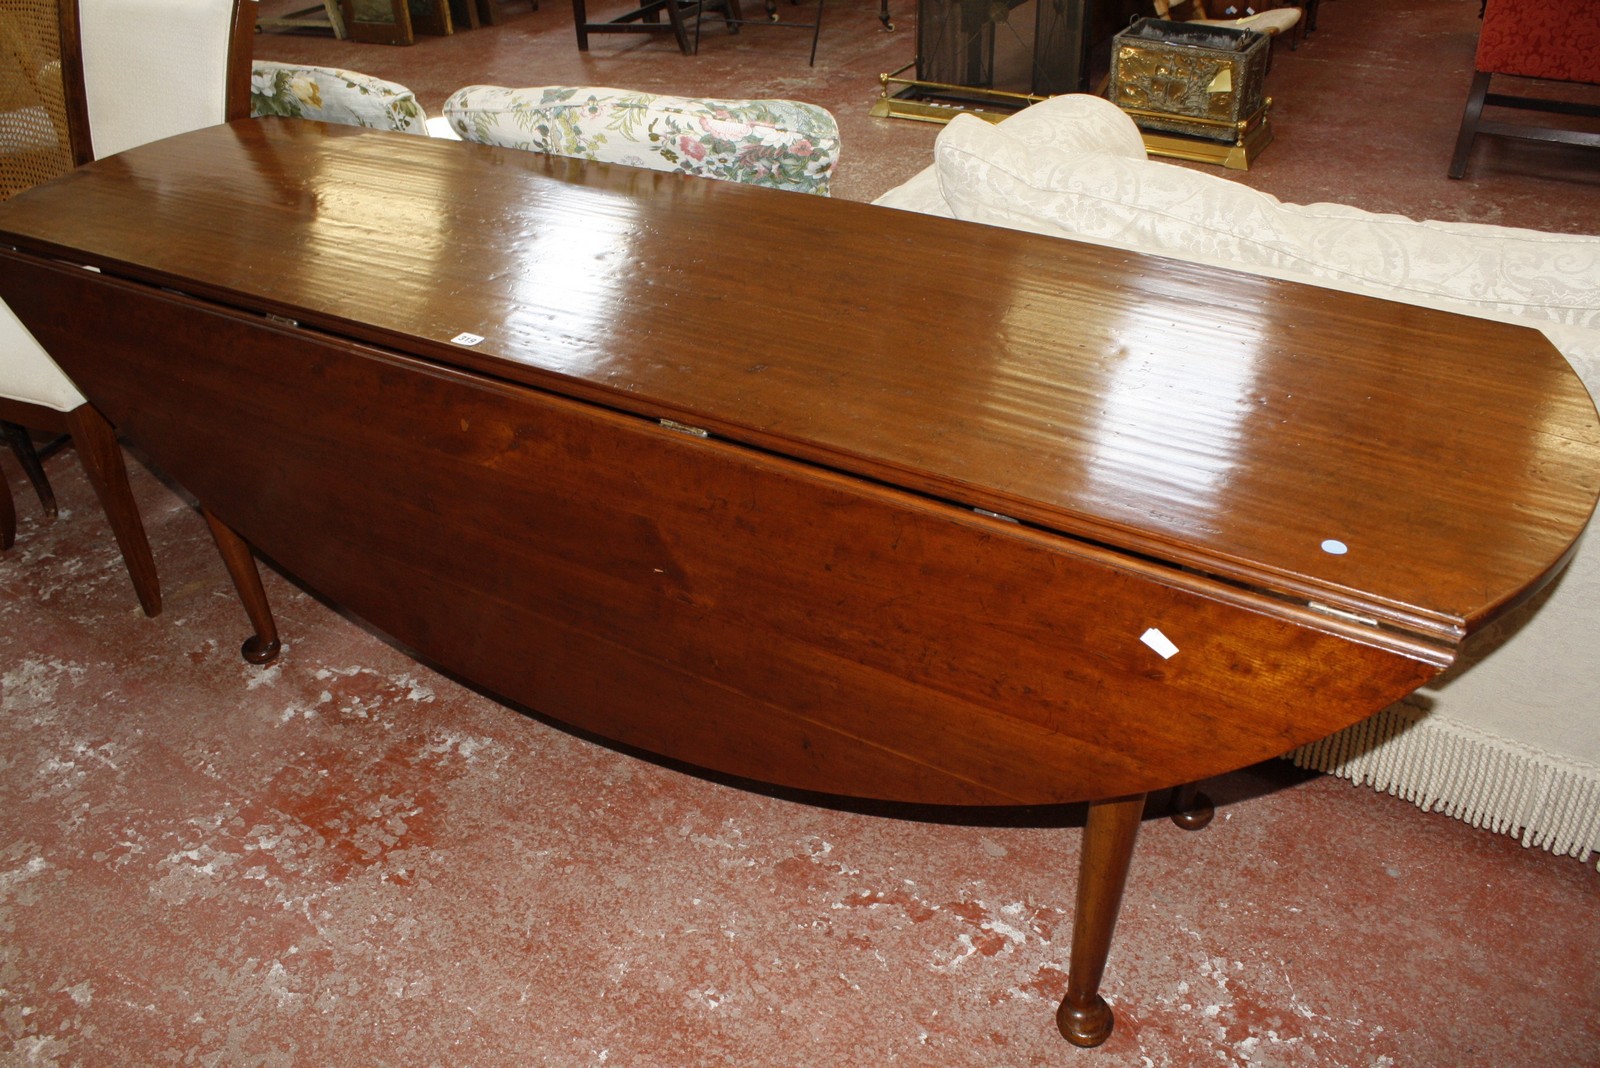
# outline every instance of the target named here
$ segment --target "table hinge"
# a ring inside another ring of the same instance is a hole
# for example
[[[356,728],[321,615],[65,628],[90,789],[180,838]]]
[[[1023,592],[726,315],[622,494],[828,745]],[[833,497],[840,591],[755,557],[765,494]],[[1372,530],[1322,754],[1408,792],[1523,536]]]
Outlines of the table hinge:
[[[662,427],[673,431],[704,439],[709,438],[711,434],[707,430],[665,418],[660,418],[659,423]]]
[[[300,325],[298,321],[292,318],[271,313],[266,313],[265,318],[270,322],[297,329]]]
[[[1313,601],[1307,603],[1310,609],[1332,617],[1373,627],[1377,627],[1379,624],[1377,619],[1317,602]]]
[[[979,507],[974,507],[972,510],[977,514],[990,518],[1014,524],[1021,524],[1018,519]]]

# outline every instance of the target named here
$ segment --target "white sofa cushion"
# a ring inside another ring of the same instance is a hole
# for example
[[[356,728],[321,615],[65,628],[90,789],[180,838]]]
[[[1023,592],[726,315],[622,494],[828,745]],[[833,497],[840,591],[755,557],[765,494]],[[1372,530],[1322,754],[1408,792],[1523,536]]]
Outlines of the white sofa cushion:
[[[1101,113],[1103,122],[1124,124],[1125,134],[1105,143],[1112,151],[1049,143],[1041,135],[1065,96],[1033,106],[997,127],[967,115],[955,118],[937,138],[934,167],[942,194],[954,217],[1168,256],[1492,316],[1589,327],[1600,326],[1600,238],[1456,223],[1424,222],[1333,204],[1293,205],[1220,176],[1126,155],[1119,146],[1136,127],[1125,115]],[[1010,127],[1029,115],[1026,136],[1016,136]]]
[[[1142,161],[1147,159],[1147,152],[1139,130],[1126,113],[1105,98],[1086,94],[1068,94],[1049,99],[1023,109],[1005,118],[1001,124],[1007,136],[1030,147],[1064,153],[1098,153]]]
[[[1104,153],[1142,160],[1148,157],[1137,129],[1120,110],[1104,99],[1084,94],[1071,94],[1029,107],[1006,118],[1003,123],[1007,134],[1028,144],[1060,150]],[[935,165],[930,164],[912,178],[875,199],[876,205],[948,218],[954,217],[940,187]]]
[[[461,88],[444,102],[443,112],[461,139],[527,150],[825,195],[841,149],[837,123],[825,108],[792,100],[723,100],[667,96],[601,87],[549,87],[515,88],[480,85]]]

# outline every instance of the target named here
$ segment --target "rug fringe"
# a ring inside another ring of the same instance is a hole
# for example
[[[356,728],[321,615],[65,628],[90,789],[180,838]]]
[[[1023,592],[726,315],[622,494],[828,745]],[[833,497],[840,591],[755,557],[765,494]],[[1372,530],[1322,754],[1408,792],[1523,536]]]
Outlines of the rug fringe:
[[[1522,844],[1587,861],[1600,847],[1600,767],[1545,752],[1401,703],[1349,728],[1285,755],[1297,766],[1336,775],[1410,801],[1425,811],[1438,811],[1473,825],[1520,838]]]

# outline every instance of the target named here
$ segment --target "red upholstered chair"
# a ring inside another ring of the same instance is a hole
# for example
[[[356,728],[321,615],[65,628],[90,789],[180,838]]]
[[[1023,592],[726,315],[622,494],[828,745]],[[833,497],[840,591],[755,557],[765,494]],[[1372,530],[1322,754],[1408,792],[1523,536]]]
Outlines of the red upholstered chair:
[[[1449,172],[1450,178],[1462,178],[1477,134],[1600,147],[1600,125],[1586,130],[1501,122],[1481,118],[1485,105],[1527,109],[1549,114],[1600,117],[1600,104],[1488,92],[1492,75],[1502,75],[1600,86],[1600,0],[1569,0],[1555,5],[1544,0],[1486,0],[1473,78]]]

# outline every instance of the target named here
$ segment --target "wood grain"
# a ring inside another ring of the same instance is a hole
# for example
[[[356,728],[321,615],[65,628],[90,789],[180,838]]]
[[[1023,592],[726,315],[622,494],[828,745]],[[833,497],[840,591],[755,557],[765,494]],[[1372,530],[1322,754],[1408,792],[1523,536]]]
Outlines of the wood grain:
[[[1450,644],[1514,602],[1559,564],[1596,501],[1594,406],[1569,366],[1539,333],[1522,328],[1249,276],[1035,236],[753,188],[453,143],[406,142],[370,131],[267,119],[125,153],[6,207],[7,239],[246,308],[293,316],[311,326],[648,417],[667,416],[770,451],[1017,518],[1302,601],[1317,600]],[[487,339],[469,350],[448,342],[464,330]],[[1330,537],[1351,547],[1337,558],[1319,548]]]
[[[996,804],[1078,800],[1166,787],[1251,763],[1322,736],[1403,696],[1450,659],[1443,649],[1330,621],[1261,596],[958,507],[508,383],[500,383],[67,268],[34,268],[0,258],[0,289],[25,320],[45,324],[44,307],[72,306],[77,319],[119,323],[117,335],[89,340],[69,324],[35,327],[120,425],[219,518],[292,573],[420,653],[509,698],[619,741],[718,770],[804,789],[905,801]],[[1169,662],[1139,640],[1156,625],[1182,648]]]

